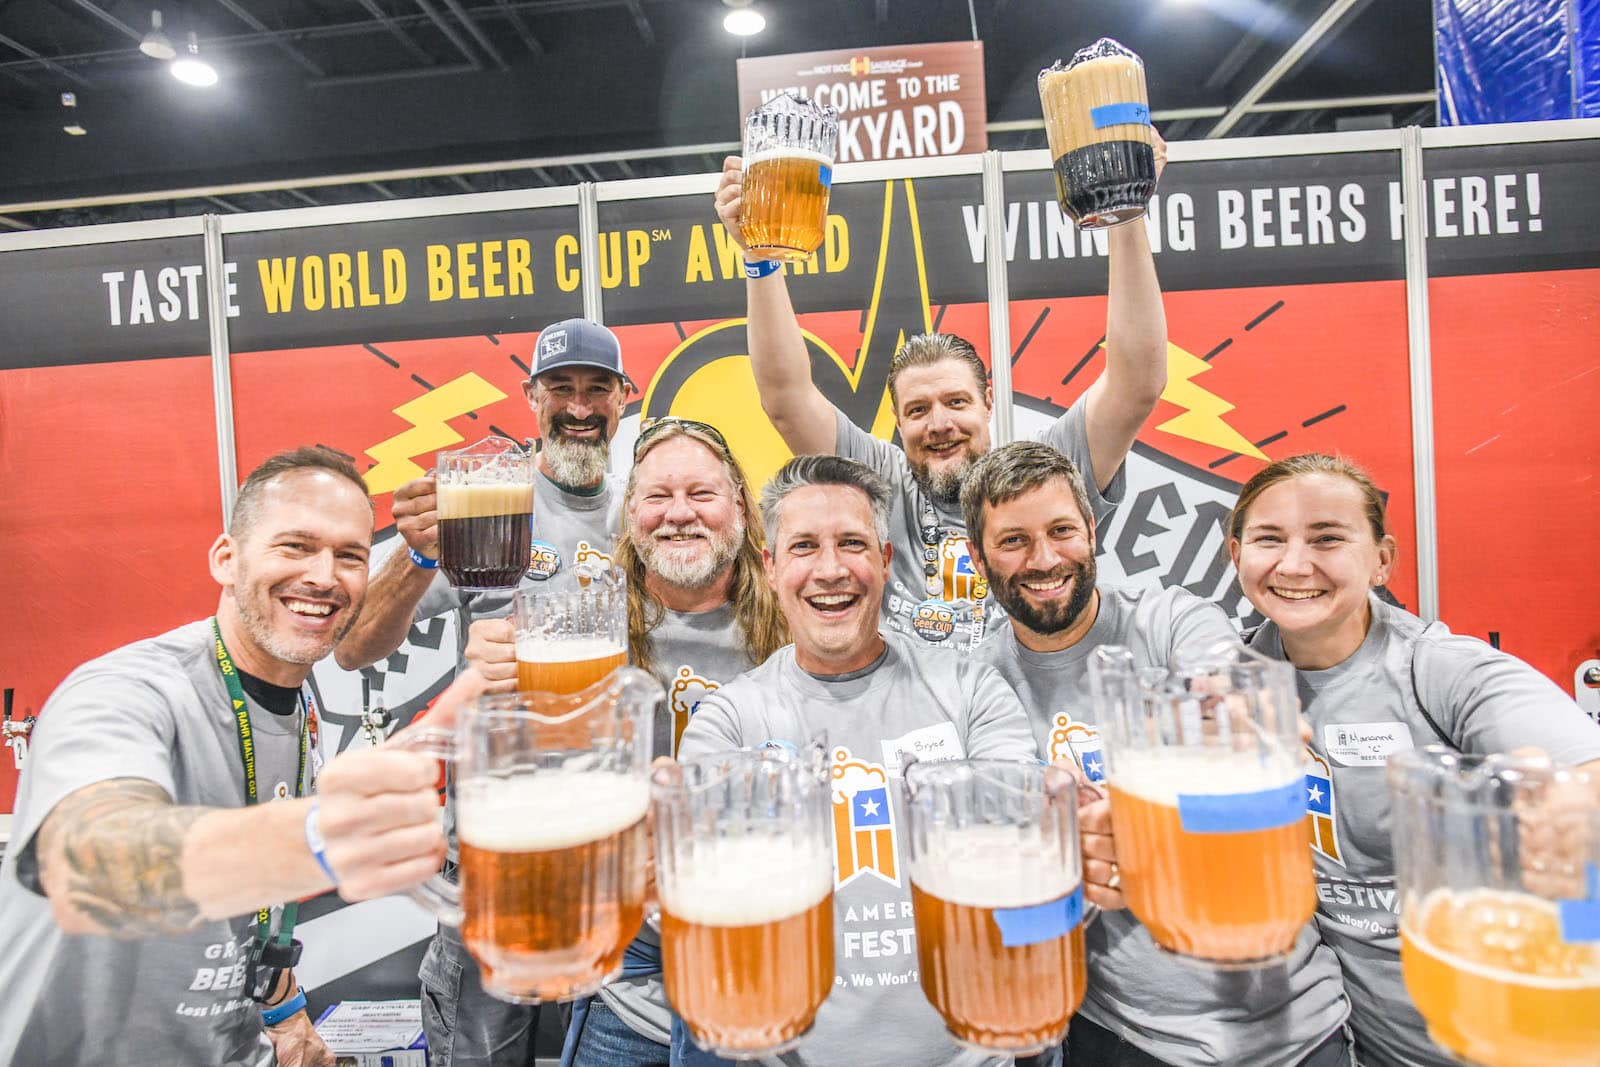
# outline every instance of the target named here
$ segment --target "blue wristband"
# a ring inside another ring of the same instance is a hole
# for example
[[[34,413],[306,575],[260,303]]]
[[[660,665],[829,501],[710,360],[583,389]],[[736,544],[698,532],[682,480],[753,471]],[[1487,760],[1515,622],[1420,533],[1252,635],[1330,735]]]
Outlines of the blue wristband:
[[[307,999],[303,989],[298,989],[293,997],[278,1005],[268,1008],[262,1008],[261,1013],[263,1025],[269,1027],[279,1024],[300,1011],[304,1010],[307,1005]]]
[[[420,553],[415,549],[408,546],[408,552],[413,563],[417,566],[426,570],[435,570],[439,565],[439,561],[425,556]]]
[[[744,264],[745,278],[754,280],[764,278],[783,269],[783,263],[775,261],[752,261],[745,259]]]
[[[320,830],[319,819],[319,801],[313,800],[304,821],[304,836],[309,850],[321,869],[332,883],[337,887],[338,881],[325,855],[326,843]]]

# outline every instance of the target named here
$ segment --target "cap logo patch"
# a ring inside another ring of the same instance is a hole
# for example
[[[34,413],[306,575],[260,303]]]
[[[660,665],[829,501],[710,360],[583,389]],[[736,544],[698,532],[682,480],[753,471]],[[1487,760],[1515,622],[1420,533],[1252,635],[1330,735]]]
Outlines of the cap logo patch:
[[[559,356],[567,351],[567,332],[563,330],[548,330],[540,337],[540,358]]]

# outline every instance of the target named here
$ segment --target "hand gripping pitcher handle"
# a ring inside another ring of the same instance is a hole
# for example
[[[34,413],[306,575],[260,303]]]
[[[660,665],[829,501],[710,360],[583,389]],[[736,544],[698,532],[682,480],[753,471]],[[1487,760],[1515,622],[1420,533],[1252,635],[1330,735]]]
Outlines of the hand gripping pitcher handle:
[[[460,927],[464,917],[459,884],[447,880],[442,873],[436,873],[417,885],[407,890],[406,894],[442,922],[453,927]],[[458,756],[454,732],[437,729],[425,729],[416,733],[392,740],[387,747],[411,751],[446,762],[454,762]],[[439,819],[443,822],[445,809],[441,805]]]

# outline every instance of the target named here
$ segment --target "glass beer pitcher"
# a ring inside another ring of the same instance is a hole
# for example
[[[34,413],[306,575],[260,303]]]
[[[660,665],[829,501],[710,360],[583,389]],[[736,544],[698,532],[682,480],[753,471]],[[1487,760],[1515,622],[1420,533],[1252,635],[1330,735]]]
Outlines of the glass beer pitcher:
[[[1465,1063],[1488,1067],[1573,1067],[1600,1062],[1600,778],[1538,757],[1466,754],[1438,745],[1396,753],[1386,767],[1393,803],[1392,833],[1401,906],[1401,960],[1406,987],[1427,1025],[1431,1039]]]
[[[439,530],[440,567],[455,588],[471,591],[514,589],[529,567],[536,458],[532,452],[513,440],[491,435],[461,450],[438,452],[435,477]]]
[[[1081,228],[1107,227],[1142,217],[1156,188],[1155,158],[1144,68],[1141,58],[1113,40],[1103,38],[1076,53],[1067,63],[1059,62],[1039,72],[1038,86],[1061,210]]]
[[[745,120],[743,136],[743,167],[741,225],[750,258],[784,261],[803,261],[817,251],[824,239],[837,136],[838,112],[787,91],[751,111]]]
[[[481,967],[483,988],[498,998],[517,1003],[568,1000],[593,993],[620,972],[625,949],[640,928],[644,913],[649,842],[646,825],[653,724],[664,691],[648,673],[625,666],[588,688],[571,695],[528,693],[486,696],[461,711],[454,734],[424,729],[405,746],[455,763],[455,826],[459,844],[459,885],[435,875],[411,894],[446,924],[459,926],[465,947]]]
[[[1035,763],[995,760],[912,762],[903,777],[909,828],[909,861],[921,987],[953,1036],[965,1045],[992,1052],[1032,1054],[1060,1044],[1087,988],[1076,786],[1067,772]]]
[[[1132,911],[1162,949],[1227,969],[1266,966],[1283,960],[1315,909],[1313,866],[1306,830],[1307,802],[1297,697],[1290,665],[1226,643],[1171,672],[1137,667],[1129,649],[1105,645],[1092,652],[1089,673],[1107,760],[1107,776],[1122,888]]]

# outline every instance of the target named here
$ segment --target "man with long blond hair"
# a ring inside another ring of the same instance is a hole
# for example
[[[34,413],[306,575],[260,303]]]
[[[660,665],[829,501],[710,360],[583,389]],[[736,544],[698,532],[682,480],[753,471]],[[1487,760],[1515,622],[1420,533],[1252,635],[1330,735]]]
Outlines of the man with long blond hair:
[[[705,423],[670,417],[651,422],[638,436],[624,502],[624,522],[613,560],[628,576],[629,662],[656,675],[668,695],[655,732],[660,754],[672,752],[699,699],[764,660],[790,639],[763,567],[763,532],[755,501],[744,474],[719,431]],[[622,978],[575,1007],[562,1062],[575,1067],[668,1065],[671,1016],[661,983],[658,934],[647,924],[627,955]],[[494,687],[508,691],[516,688],[515,644],[511,620],[485,620],[472,624],[466,656]]]

